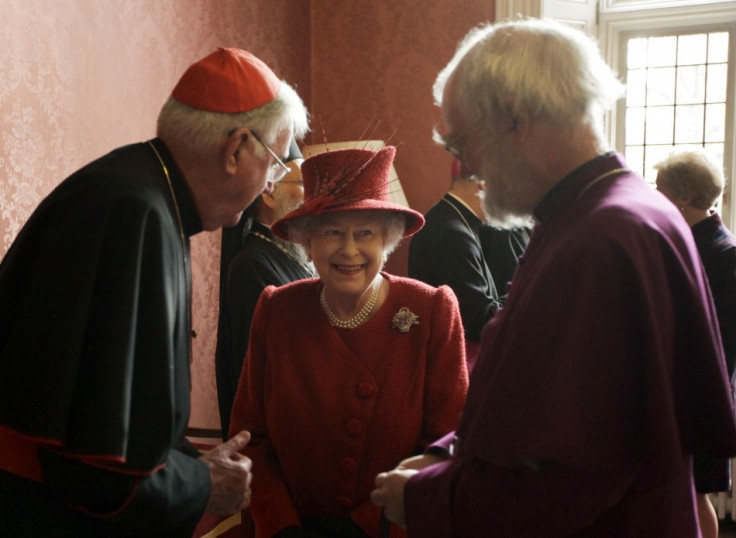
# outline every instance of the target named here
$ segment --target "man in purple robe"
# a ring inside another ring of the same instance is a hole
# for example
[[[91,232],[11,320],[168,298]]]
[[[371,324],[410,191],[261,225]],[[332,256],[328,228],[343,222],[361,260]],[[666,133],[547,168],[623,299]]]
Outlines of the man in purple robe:
[[[443,112],[445,148],[486,182],[486,211],[499,224],[535,223],[534,232],[513,281],[505,306],[485,328],[463,415],[455,432],[391,472],[378,475],[372,497],[389,518],[407,527],[409,536],[618,537],[629,536],[698,537],[691,468],[693,454],[726,457],[736,454],[736,428],[713,304],[689,229],[678,210],[627,167],[622,156],[607,150],[600,123],[604,111],[624,92],[591,40],[578,31],[552,21],[526,20],[473,29],[435,83],[435,97]]]

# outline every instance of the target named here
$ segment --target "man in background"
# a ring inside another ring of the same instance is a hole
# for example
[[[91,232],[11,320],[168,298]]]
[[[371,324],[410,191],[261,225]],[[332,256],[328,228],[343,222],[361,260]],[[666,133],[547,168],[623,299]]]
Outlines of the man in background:
[[[250,325],[257,302],[263,290],[268,285],[280,286],[293,281],[314,276],[314,272],[302,251],[295,245],[272,235],[270,225],[303,203],[304,191],[300,166],[303,158],[296,141],[292,140],[288,156],[285,161],[290,170],[282,180],[275,184],[272,191],[262,193],[244,213],[240,223],[232,228],[223,229],[221,257],[221,293],[216,356],[216,377],[221,425],[223,439],[227,439],[231,410],[248,346]]]
[[[156,139],[116,149],[66,178],[35,210],[0,264],[0,536],[190,536],[204,511],[227,516],[249,505],[252,462],[237,452],[250,440],[246,431],[201,457],[184,440],[190,407],[191,316],[190,235],[237,223],[244,208],[285,174],[284,156],[293,137],[301,138],[307,129],[307,114],[301,99],[260,60],[244,50],[221,48],[191,66],[182,76],[159,115]]]
[[[425,227],[412,237],[409,250],[408,275],[433,286],[449,285],[458,298],[465,336],[468,365],[472,368],[477,352],[482,328],[502,305],[483,252],[478,232],[483,223],[484,217],[482,205],[483,182],[471,175],[463,173],[461,163],[454,159],[451,172],[451,183],[448,192],[425,214]]]
[[[624,536],[687,538],[699,536],[692,477],[692,455],[727,457],[736,455],[736,425],[713,304],[690,230],[676,208],[628,168],[622,156],[610,151],[602,133],[602,116],[624,92],[591,39],[569,26],[551,21],[530,19],[478,27],[469,33],[435,83],[435,100],[442,108],[444,131],[439,141],[474,174],[486,181],[485,211],[498,222],[534,220],[534,231],[503,308],[486,326],[462,416],[455,432],[431,446],[426,453],[377,478],[372,498],[390,519],[407,526],[409,536],[619,537]]]

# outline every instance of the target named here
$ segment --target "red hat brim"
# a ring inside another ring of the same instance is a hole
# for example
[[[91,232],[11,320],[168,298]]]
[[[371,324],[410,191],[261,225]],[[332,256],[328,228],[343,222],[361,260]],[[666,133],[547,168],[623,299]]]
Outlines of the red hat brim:
[[[272,224],[271,231],[278,237],[285,240],[289,240],[288,231],[288,224],[296,219],[311,216],[328,215],[346,212],[374,210],[390,211],[400,213],[406,217],[407,225],[403,234],[403,238],[407,238],[419,231],[424,226],[425,220],[421,213],[396,203],[369,199],[335,207],[329,207],[317,208],[306,203]]]

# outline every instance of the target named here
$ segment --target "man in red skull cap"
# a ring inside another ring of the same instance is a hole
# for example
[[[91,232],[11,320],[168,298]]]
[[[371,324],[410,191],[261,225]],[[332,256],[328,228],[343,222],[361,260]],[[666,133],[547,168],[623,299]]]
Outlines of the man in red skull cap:
[[[260,60],[244,50],[221,48],[188,68],[160,112],[156,138],[117,149],[75,172],[42,201],[17,237],[0,266],[0,462],[0,534],[6,536],[190,536],[204,510],[226,516],[246,507],[250,500],[251,461],[237,452],[249,442],[245,431],[201,457],[184,440],[189,414],[191,342],[190,235],[237,223],[244,208],[286,173],[281,156],[287,155],[291,137],[302,138],[307,129],[307,114],[301,99]]]

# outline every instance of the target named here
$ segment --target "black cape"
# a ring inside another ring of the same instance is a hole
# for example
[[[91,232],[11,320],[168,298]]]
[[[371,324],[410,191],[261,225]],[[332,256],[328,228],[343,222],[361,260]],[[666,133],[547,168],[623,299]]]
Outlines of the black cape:
[[[164,170],[149,142],[120,148],[82,168],[60,184],[37,208],[17,237],[0,266],[0,425],[40,441],[44,483],[22,495],[7,484],[18,483],[5,475],[2,503],[23,502],[25,524],[58,525],[77,535],[108,533],[189,536],[206,505],[209,489],[209,475],[206,466],[181,450],[189,415],[190,372],[189,236],[202,229],[192,200],[172,158],[160,140],[154,142],[169,172],[183,225],[183,238]],[[79,512],[67,509],[67,502],[96,512],[117,509],[120,501],[127,503],[118,513],[102,518],[79,517]],[[60,503],[44,510],[34,496],[47,496],[51,490]],[[10,517],[3,517],[0,526],[13,524]]]

